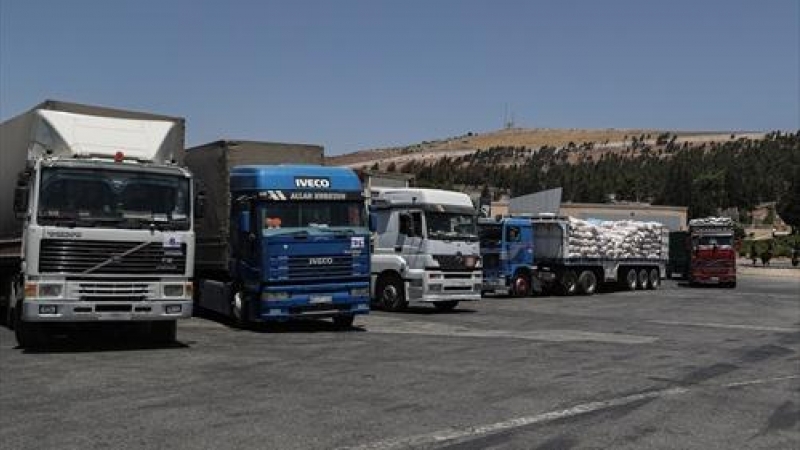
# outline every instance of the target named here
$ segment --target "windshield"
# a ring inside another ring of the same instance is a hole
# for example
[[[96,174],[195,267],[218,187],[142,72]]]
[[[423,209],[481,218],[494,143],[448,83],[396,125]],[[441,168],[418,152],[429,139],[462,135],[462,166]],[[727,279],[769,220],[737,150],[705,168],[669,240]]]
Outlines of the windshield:
[[[711,235],[709,236],[700,236],[697,240],[697,245],[704,246],[732,246],[732,236],[728,235],[719,235],[715,236]]]
[[[450,240],[454,239],[471,240],[477,240],[476,216],[471,214],[459,213],[435,212],[427,211],[426,216],[428,237],[431,239],[439,239]]]
[[[307,202],[273,202],[265,204],[261,209],[261,221],[264,234],[279,234],[286,231],[297,231],[305,229],[323,230],[327,229],[336,230],[350,230],[355,232],[354,228],[366,228],[365,206],[361,201],[309,201]]]
[[[118,228],[141,228],[153,226],[166,229],[189,230],[190,197],[189,181],[186,177],[119,170],[46,168],[42,171],[39,198],[38,221],[44,225],[109,227]]]
[[[480,241],[480,245],[483,247],[496,247],[500,245],[502,237],[502,227],[499,225],[479,225]]]

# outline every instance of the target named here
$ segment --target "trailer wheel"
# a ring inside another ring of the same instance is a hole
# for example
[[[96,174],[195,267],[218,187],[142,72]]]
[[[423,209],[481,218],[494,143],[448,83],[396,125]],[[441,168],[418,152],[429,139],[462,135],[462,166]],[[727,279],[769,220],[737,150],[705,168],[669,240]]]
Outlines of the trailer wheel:
[[[340,329],[347,329],[352,328],[355,319],[355,315],[350,314],[346,315],[338,315],[333,317],[333,323],[335,328]]]
[[[626,289],[632,291],[636,289],[638,283],[637,274],[636,270],[632,268],[626,270],[625,275],[625,280],[624,285]]]
[[[250,322],[248,303],[245,292],[241,288],[237,288],[231,300],[231,316],[236,327],[244,329],[249,326]]]
[[[380,277],[377,286],[377,294],[379,298],[379,304],[385,310],[394,312],[403,310],[407,306],[407,302],[405,298],[404,284],[401,278],[394,274],[385,274]]]
[[[517,297],[526,297],[530,295],[531,291],[531,281],[529,276],[523,273],[517,273],[512,281],[511,292],[512,296]]]
[[[456,308],[456,307],[459,303],[459,301],[440,301],[438,302],[434,302],[433,304],[436,309],[441,312],[444,312],[451,311]]]
[[[582,295],[592,295],[595,293],[597,286],[597,278],[594,272],[590,270],[584,270],[580,275],[578,279],[578,284],[579,290]]]
[[[649,283],[648,287],[651,289],[657,289],[660,285],[660,274],[659,269],[655,268],[650,269],[649,278]]]
[[[563,272],[561,276],[561,294],[565,296],[571,296],[576,294],[578,289],[578,282],[576,273],[572,270],[568,270]]]
[[[649,289],[649,275],[647,269],[643,268],[638,271],[638,277],[637,288],[642,290]]]

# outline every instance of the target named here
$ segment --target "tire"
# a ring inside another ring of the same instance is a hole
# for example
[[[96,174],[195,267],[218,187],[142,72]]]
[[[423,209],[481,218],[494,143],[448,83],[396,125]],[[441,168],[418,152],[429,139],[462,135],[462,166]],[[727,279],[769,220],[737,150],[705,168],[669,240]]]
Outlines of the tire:
[[[577,276],[573,270],[567,270],[561,274],[560,285],[560,290],[562,295],[567,296],[571,296],[576,294],[578,290],[578,281]]]
[[[590,270],[584,270],[578,278],[578,285],[579,291],[581,295],[587,295],[591,296],[596,292],[597,286],[597,278],[594,272]]]
[[[626,269],[623,285],[627,290],[631,291],[636,290],[638,284],[638,280],[637,273],[635,269]]]
[[[237,288],[234,293],[231,299],[231,313],[230,315],[233,320],[234,325],[238,328],[245,329],[250,326],[250,322],[249,307],[245,292],[241,288]]]
[[[650,289],[649,284],[649,277],[647,269],[640,269],[637,273],[637,289],[643,290],[646,289]]]
[[[381,308],[387,311],[395,312],[404,310],[407,306],[403,281],[399,276],[392,274],[388,274],[380,277],[377,287],[378,302]]]
[[[511,290],[511,295],[515,297],[525,297],[530,296],[531,290],[531,280],[529,276],[523,273],[519,273],[514,276],[512,281]]]
[[[155,321],[150,323],[149,340],[154,343],[163,344],[175,343],[177,336],[177,321],[173,320],[168,321]]]
[[[352,315],[338,315],[333,317],[333,322],[334,326],[338,329],[347,329],[352,328],[354,322],[355,316],[351,314]]]
[[[433,303],[435,308],[440,312],[444,312],[451,311],[456,308],[459,303],[459,301],[439,301],[441,302],[437,302]]]
[[[14,331],[17,343],[21,348],[28,349],[38,349],[46,346],[49,341],[47,331],[44,325],[40,323],[23,321],[21,317],[21,309],[19,303],[15,309],[16,314]]]
[[[660,273],[658,269],[656,268],[652,268],[649,273],[649,281],[648,288],[651,289],[657,289],[660,285],[661,280],[660,279]]]
[[[738,282],[734,281],[727,284],[727,287],[731,289],[735,289],[737,285],[737,283]]]

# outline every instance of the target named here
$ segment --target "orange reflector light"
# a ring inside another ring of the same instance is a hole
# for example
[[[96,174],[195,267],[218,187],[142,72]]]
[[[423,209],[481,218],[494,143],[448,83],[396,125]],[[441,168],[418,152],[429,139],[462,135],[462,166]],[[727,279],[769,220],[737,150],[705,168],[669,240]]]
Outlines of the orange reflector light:
[[[24,293],[25,297],[36,297],[38,293],[38,285],[34,283],[26,283],[24,289]]]

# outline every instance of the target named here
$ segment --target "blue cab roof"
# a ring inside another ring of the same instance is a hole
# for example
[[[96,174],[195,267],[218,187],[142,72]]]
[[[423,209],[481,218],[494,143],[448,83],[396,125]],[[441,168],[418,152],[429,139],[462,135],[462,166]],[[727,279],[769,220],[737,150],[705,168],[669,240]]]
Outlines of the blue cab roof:
[[[344,167],[309,165],[243,165],[233,167],[230,174],[230,190],[321,190],[319,186],[311,186],[305,187],[297,183],[296,179],[317,180],[328,180],[330,186],[323,189],[330,191],[362,191],[361,181],[352,169]]]

